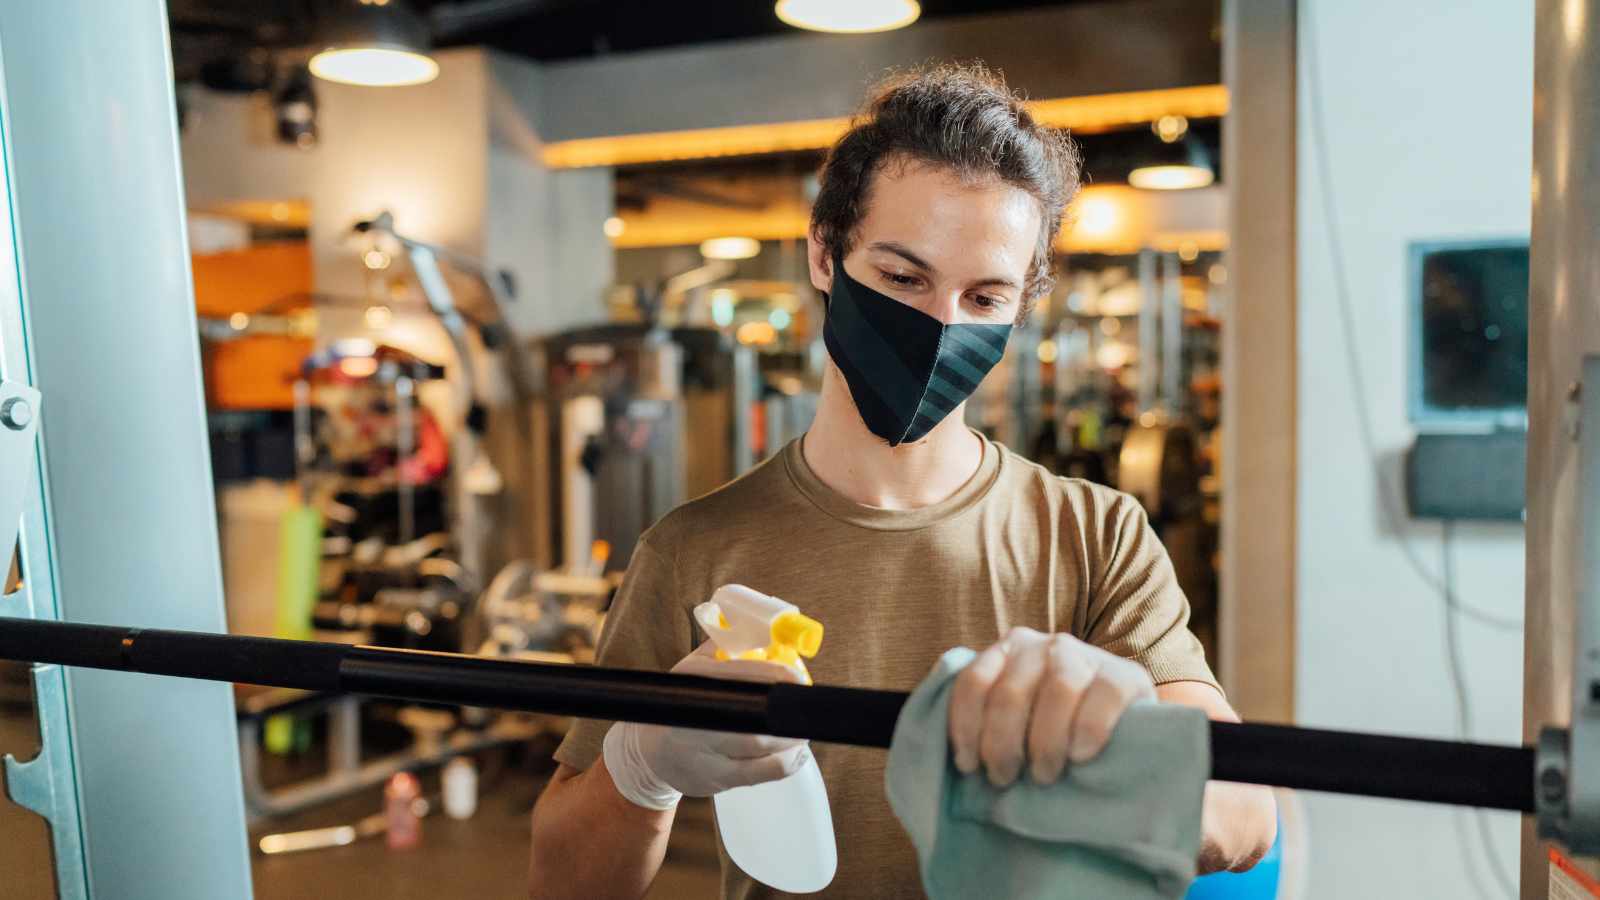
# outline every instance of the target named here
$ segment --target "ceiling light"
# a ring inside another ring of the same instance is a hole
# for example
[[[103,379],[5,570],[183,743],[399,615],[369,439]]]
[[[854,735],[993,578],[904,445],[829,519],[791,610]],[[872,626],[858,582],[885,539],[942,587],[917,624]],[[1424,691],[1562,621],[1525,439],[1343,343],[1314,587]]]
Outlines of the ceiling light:
[[[323,48],[312,57],[308,67],[313,74],[328,81],[365,86],[400,86],[426,83],[437,77],[440,67],[427,53],[429,42],[428,28],[424,20],[409,10],[401,0],[345,0],[319,23],[318,36]]]
[[[1147,165],[1136,167],[1129,173],[1128,184],[1133,187],[1148,190],[1180,190],[1204,187],[1212,184],[1216,178],[1209,151],[1201,142],[1191,136],[1172,143],[1156,144]]]
[[[918,0],[778,0],[775,9],[778,18],[789,25],[808,30],[839,33],[865,33],[886,31],[908,26],[917,20],[922,10]]]
[[[1164,115],[1152,123],[1152,130],[1163,142],[1172,143],[1183,137],[1188,131],[1188,121],[1184,116],[1176,115]]]
[[[1214,182],[1214,174],[1210,169],[1189,165],[1162,165],[1141,167],[1129,172],[1128,183],[1133,187],[1148,190],[1178,190],[1198,188],[1208,186]]]
[[[752,258],[760,253],[760,243],[753,238],[736,236],[715,238],[704,241],[699,246],[700,253],[707,259],[716,260],[739,260]]]
[[[606,236],[614,239],[622,236],[626,228],[624,220],[616,216],[612,216],[607,218],[603,224],[603,230]]]

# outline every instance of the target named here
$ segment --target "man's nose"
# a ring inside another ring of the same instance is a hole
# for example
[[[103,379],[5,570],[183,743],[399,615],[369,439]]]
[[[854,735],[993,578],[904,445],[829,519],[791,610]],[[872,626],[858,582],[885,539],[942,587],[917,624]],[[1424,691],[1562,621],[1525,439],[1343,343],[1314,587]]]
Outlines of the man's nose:
[[[949,290],[938,290],[933,293],[929,302],[924,308],[924,312],[946,325],[958,322],[961,311],[961,303],[962,291],[955,289]]]

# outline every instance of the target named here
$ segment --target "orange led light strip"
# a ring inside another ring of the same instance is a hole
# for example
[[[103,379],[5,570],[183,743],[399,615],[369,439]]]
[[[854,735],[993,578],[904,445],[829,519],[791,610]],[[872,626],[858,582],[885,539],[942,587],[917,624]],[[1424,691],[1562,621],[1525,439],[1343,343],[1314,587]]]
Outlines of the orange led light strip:
[[[849,118],[824,119],[574,139],[546,144],[542,153],[544,164],[557,169],[631,165],[684,160],[824,150],[848,129]],[[1028,106],[1038,121],[1048,126],[1085,134],[1152,122],[1167,114],[1197,119],[1221,117],[1228,109],[1228,92],[1223,85],[1198,86],[1028,101]]]

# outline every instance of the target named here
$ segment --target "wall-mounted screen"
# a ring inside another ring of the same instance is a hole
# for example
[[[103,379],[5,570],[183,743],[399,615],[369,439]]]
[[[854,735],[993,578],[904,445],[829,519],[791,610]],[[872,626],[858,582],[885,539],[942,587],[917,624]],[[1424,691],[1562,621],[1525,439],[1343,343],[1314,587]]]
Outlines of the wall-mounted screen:
[[[1414,320],[1411,373],[1411,418],[1417,424],[1478,423],[1488,426],[1525,426],[1528,360],[1529,245],[1526,240],[1412,244],[1410,282]]]

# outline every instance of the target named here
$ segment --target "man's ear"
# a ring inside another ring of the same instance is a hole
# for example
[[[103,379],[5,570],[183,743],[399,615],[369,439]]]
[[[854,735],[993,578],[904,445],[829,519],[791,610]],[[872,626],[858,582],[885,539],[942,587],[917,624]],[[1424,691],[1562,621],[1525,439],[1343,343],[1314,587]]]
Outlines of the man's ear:
[[[808,255],[808,266],[811,283],[816,290],[825,294],[832,290],[832,261],[831,256],[824,242],[820,240],[815,230],[808,231],[807,243]]]

